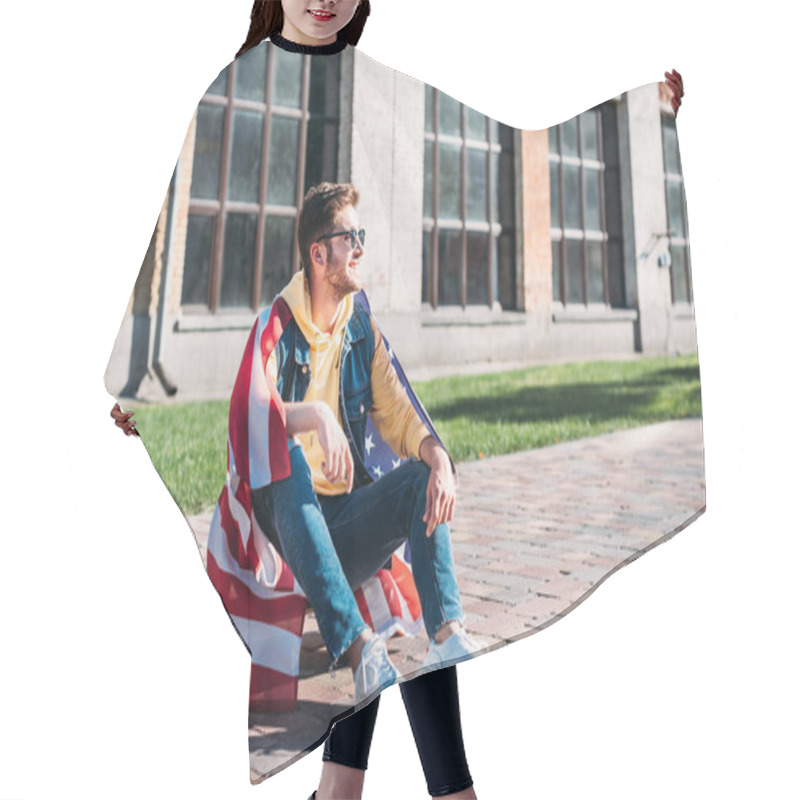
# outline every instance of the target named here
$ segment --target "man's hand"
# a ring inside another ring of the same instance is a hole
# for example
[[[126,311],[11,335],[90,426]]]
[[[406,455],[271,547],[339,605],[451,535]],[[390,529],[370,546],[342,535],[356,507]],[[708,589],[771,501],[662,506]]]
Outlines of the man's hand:
[[[321,468],[327,480],[334,484],[346,478],[347,484],[346,492],[349,494],[352,490],[354,477],[354,465],[352,455],[346,435],[330,408],[325,402],[314,403],[316,424],[315,428],[324,456]]]
[[[454,516],[456,486],[449,457],[443,448],[431,436],[427,436],[420,446],[420,456],[431,468],[426,497],[426,509],[422,519],[427,523],[426,536],[430,537],[437,525],[450,522]]]

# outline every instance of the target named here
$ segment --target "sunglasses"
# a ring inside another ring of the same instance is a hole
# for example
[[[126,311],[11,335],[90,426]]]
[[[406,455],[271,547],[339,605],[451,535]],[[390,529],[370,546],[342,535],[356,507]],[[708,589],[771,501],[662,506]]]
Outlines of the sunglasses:
[[[365,231],[363,228],[357,231],[353,229],[331,233],[329,233],[319,237],[316,241],[333,238],[340,236],[348,236],[350,248],[353,249],[356,247],[356,241],[360,242],[361,246],[363,247],[365,243]]]

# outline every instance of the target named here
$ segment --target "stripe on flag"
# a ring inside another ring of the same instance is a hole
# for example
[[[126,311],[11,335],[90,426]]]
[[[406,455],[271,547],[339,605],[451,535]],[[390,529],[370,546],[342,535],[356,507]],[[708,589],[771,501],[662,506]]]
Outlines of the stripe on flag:
[[[305,596],[284,592],[275,592],[272,597],[260,597],[251,591],[247,583],[220,569],[212,554],[208,554],[207,571],[217,589],[223,597],[226,608],[230,614],[275,626],[299,636],[302,634],[303,621],[302,617],[306,607]]]
[[[253,663],[289,675],[297,675],[299,671],[299,657],[301,641],[301,637],[275,626],[231,614],[231,619],[250,649]]]

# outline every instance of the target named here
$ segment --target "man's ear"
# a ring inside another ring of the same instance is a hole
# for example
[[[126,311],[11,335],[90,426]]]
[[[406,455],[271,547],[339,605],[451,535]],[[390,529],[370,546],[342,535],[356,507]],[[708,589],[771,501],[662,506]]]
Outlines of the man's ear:
[[[323,253],[323,249],[318,242],[313,242],[310,249],[311,258],[312,262],[319,265],[324,265],[325,257]]]

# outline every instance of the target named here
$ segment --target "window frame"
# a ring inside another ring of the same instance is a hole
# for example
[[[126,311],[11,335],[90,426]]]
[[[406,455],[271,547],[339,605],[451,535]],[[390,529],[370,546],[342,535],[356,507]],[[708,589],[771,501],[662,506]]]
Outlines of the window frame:
[[[267,216],[293,218],[292,251],[292,272],[301,269],[301,259],[297,244],[297,228],[306,175],[308,132],[311,119],[327,123],[335,123],[337,132],[336,158],[338,162],[339,132],[341,109],[338,95],[334,114],[312,113],[309,107],[311,80],[311,55],[302,54],[299,109],[273,103],[273,92],[276,46],[265,41],[266,53],[264,102],[235,97],[237,74],[241,59],[237,59],[228,66],[224,94],[211,93],[207,90],[198,104],[224,109],[218,197],[214,199],[197,198],[189,196],[187,220],[192,216],[209,216],[214,218],[207,281],[206,303],[184,303],[181,295],[181,309],[190,314],[226,314],[244,310],[256,312],[260,306]],[[220,306],[224,268],[225,238],[228,216],[232,213],[256,215],[256,225],[252,280],[249,305]],[[251,111],[263,114],[263,125],[257,201],[229,200],[229,176],[232,160],[231,143],[234,115],[238,111]],[[295,200],[293,205],[268,204],[270,151],[273,118],[298,120],[297,169],[294,188]],[[340,77],[342,66],[338,55],[325,58],[336,58],[336,68]],[[192,151],[192,171],[195,165],[196,150]]]
[[[427,118],[424,130],[424,146],[431,143],[431,198],[430,215],[425,215],[423,200],[422,239],[427,239],[428,249],[427,300],[423,295],[422,302],[433,309],[478,308],[517,310],[516,281],[514,279],[513,304],[507,309],[501,304],[498,250],[500,237],[505,234],[514,237],[515,225],[503,227],[495,215],[494,191],[499,189],[503,153],[514,156],[514,139],[509,147],[503,147],[499,133],[501,123],[484,114],[487,137],[483,140],[471,138],[468,134],[467,121],[468,106],[451,97],[459,107],[459,135],[440,132],[440,97],[442,92],[434,87],[426,86],[432,93],[432,117],[428,131]],[[439,211],[439,144],[459,147],[459,219],[440,218]],[[439,303],[439,231],[459,231],[460,256],[459,261],[459,303]],[[484,221],[467,219],[467,160],[469,150],[486,153],[486,212]],[[488,234],[488,249],[485,278],[488,302],[469,303],[468,238],[470,233]],[[509,187],[511,206],[515,207],[516,197],[515,186]],[[493,160],[497,158],[497,175],[493,174]],[[516,256],[510,269],[516,272]],[[499,213],[501,200],[498,195],[497,204]],[[425,290],[425,276],[423,271],[423,294]]]
[[[557,139],[557,153],[551,150],[548,137],[548,171],[551,164],[557,164],[560,226],[555,226],[551,215],[550,239],[552,247],[557,247],[559,252],[558,277],[558,297],[552,292],[552,301],[563,308],[574,307],[598,307],[611,308],[608,250],[609,237],[607,215],[607,204],[605,146],[602,103],[554,127]],[[568,241],[581,241],[582,271],[581,302],[569,301],[567,293],[566,249]],[[599,177],[600,231],[587,231],[585,213],[585,188],[584,172],[587,168],[597,172]],[[564,165],[578,167],[580,228],[569,228],[565,227],[566,217]],[[603,289],[603,301],[589,301],[589,263],[588,242],[601,242]],[[599,158],[583,157],[583,116],[588,113],[595,113],[597,120],[597,150]],[[564,155],[562,140],[563,126],[575,119],[577,128],[578,155]],[[549,189],[552,196],[552,181]]]

